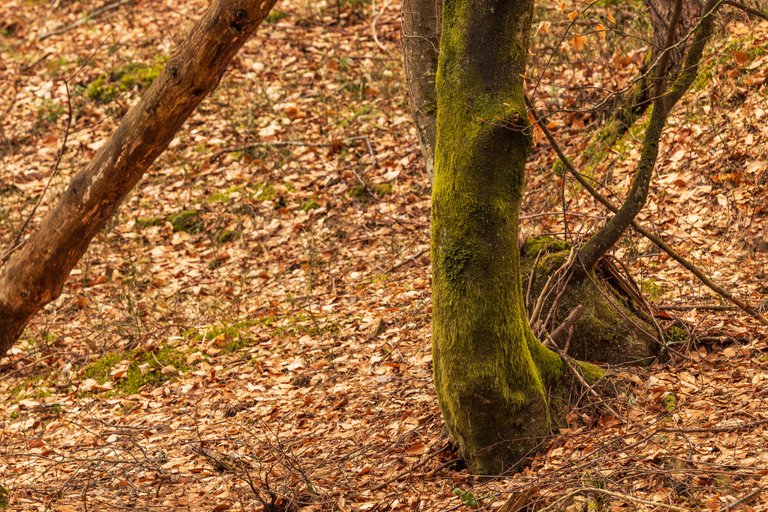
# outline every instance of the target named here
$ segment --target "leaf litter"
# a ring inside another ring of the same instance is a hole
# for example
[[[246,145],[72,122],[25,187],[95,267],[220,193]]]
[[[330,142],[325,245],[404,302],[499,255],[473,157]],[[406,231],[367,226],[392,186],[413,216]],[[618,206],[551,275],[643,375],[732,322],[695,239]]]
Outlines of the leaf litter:
[[[612,404],[622,412],[624,423],[587,405],[575,409],[557,435],[523,472],[502,481],[482,482],[470,475],[450,448],[431,387],[429,260],[429,189],[406,104],[400,55],[399,3],[283,1],[237,58],[217,91],[201,105],[73,272],[62,296],[33,321],[20,345],[3,361],[0,389],[9,404],[0,413],[0,485],[9,490],[12,510],[117,510],[129,508],[208,510],[442,510],[470,508],[516,510],[580,510],[595,503],[607,510],[749,510],[768,510],[761,488],[766,485],[765,332],[741,314],[694,309],[673,312],[686,322],[687,358],[642,369],[615,369],[618,392]],[[204,2],[134,1],[41,41],[40,36],[81,20],[98,5],[88,2],[42,3],[12,0],[0,7],[2,92],[0,206],[4,246],[32,209],[56,157],[67,112],[62,79],[70,79],[75,116],[67,153],[37,216],[46,212],[73,174],[90,159],[145,86],[139,80],[89,98],[88,89],[164,60],[205,6]],[[766,67],[760,51],[768,38],[768,26],[736,19],[708,57],[710,81],[686,97],[665,131],[655,188],[642,217],[717,280],[758,305],[765,301],[765,157]],[[629,235],[615,252],[669,305],[721,304],[683,271],[642,240]],[[591,86],[607,77],[629,81],[642,54],[617,50],[591,69],[580,60],[615,22],[610,10],[594,34],[584,30],[570,38],[571,60],[553,62],[542,83]],[[531,162],[523,229],[528,234],[559,233],[558,201],[551,151],[539,140]],[[593,114],[566,112],[551,116],[570,154],[587,142]],[[593,171],[619,194],[626,189],[638,145],[630,140],[609,166]],[[572,233],[584,233],[606,214],[574,187],[567,190]],[[547,26],[540,37],[557,37],[556,28]],[[540,98],[558,100],[544,87]]]

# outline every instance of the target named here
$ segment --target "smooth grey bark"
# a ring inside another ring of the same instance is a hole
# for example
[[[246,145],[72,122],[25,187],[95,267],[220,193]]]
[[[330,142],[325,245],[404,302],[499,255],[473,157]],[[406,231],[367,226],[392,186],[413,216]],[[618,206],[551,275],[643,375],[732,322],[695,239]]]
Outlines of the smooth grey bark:
[[[418,131],[420,144],[428,175],[433,177],[435,144],[437,106],[435,82],[438,62],[439,46],[439,36],[441,20],[441,0],[404,0],[402,8],[402,41],[410,109]]]

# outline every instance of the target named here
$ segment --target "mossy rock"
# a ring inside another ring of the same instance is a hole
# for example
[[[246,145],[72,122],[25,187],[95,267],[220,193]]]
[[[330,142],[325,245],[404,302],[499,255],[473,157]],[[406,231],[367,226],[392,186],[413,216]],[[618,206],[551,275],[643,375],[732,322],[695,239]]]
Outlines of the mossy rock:
[[[601,278],[594,272],[577,281],[571,281],[562,296],[554,316],[556,326],[576,307],[581,305],[585,308],[582,317],[574,324],[567,354],[579,360],[613,364],[650,364],[658,354],[660,346],[654,336],[655,328],[642,314],[632,308],[607,281]],[[548,239],[528,240],[522,247],[523,289],[527,291],[529,279],[534,271],[530,300],[535,301],[552,273],[562,266],[568,257],[570,249],[567,243]],[[544,306],[545,313],[551,306],[553,297]]]

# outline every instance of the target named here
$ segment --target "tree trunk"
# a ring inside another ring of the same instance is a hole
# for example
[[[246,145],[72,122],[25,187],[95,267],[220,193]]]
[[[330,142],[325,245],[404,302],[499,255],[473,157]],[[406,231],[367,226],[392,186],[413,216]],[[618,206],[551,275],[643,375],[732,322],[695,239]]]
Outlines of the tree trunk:
[[[433,321],[433,361],[436,392],[448,430],[473,471],[483,475],[498,475],[524,463],[550,429],[554,418],[548,393],[556,395],[567,369],[559,356],[543,346],[534,336],[527,321],[523,301],[517,237],[519,212],[524,186],[524,167],[531,143],[523,85],[533,1],[446,0],[444,7],[437,89],[438,107],[435,170],[432,203]]]
[[[666,41],[677,0],[643,0],[653,30],[651,47],[634,85],[619,98],[602,126],[588,146],[582,153],[582,164],[588,171],[605,162],[605,153],[611,150],[646,111],[653,101],[653,85],[648,75],[650,65],[659,60],[662,52],[667,45]],[[678,21],[675,26],[672,47],[669,51],[668,63],[666,73],[674,80],[681,71],[687,49],[690,45],[691,40],[685,38],[691,35],[701,17],[702,9],[700,0],[683,0]],[[559,172],[564,171],[562,163],[558,161],[555,168]]]
[[[631,187],[624,202],[614,216],[610,218],[600,230],[591,236],[579,251],[579,268],[583,275],[588,274],[602,257],[616,244],[624,232],[632,223],[647,201],[650,184],[658,155],[661,136],[669,114],[675,105],[692,85],[696,77],[703,52],[713,32],[714,17],[718,7],[722,4],[717,0],[708,0],[697,23],[678,73],[674,74],[670,71],[671,53],[662,54],[660,60],[652,71],[653,95],[653,105],[648,125],[645,131],[640,157]],[[683,1],[675,7],[672,24],[678,22],[682,13],[682,7],[687,2]],[[665,48],[671,48],[676,34],[668,32]]]
[[[229,62],[270,11],[276,0],[214,0],[203,17],[191,30],[182,46],[169,60],[165,68],[141,99],[125,116],[107,143],[96,155],[88,167],[73,178],[68,188],[55,207],[45,216],[38,229],[9,257],[0,270],[0,357],[17,340],[30,318],[45,305],[59,296],[70,272],[85,252],[91,240],[112,216],[129,191],[134,187],[154,160],[164,151],[184,122],[201,102],[218,84]]]
[[[435,81],[438,59],[439,37],[441,18],[440,14],[441,0],[403,0],[402,12],[403,50],[410,108],[416,124],[428,175],[433,177],[437,104],[436,97]]]

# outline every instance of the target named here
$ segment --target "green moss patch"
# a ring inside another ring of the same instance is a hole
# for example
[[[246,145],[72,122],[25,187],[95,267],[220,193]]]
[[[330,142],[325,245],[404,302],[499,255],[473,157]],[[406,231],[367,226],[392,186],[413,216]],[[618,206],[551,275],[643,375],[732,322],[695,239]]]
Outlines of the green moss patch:
[[[262,320],[245,319],[236,321],[232,323],[221,323],[208,326],[188,334],[193,340],[202,341],[208,341],[215,340],[215,345],[225,353],[229,353],[238,351],[252,344],[254,340],[251,335],[250,328],[256,325],[266,323]]]
[[[110,103],[124,91],[133,90],[141,91],[149,87],[161,72],[165,64],[165,57],[157,58],[154,64],[150,65],[139,63],[130,63],[116,70],[101,74],[86,87],[85,93],[88,98],[103,104]]]
[[[383,183],[371,184],[367,186],[361,185],[353,187],[349,192],[350,197],[362,202],[366,202],[374,198],[382,198],[393,193],[393,188],[392,183]]]
[[[8,490],[4,486],[0,485],[0,510],[8,510],[10,503],[10,494]]]
[[[275,9],[273,9],[269,14],[265,20],[265,23],[276,23],[290,16],[289,13]]]
[[[173,378],[176,374],[187,370],[186,355],[177,349],[168,345],[164,345],[154,350],[136,350],[125,352],[114,352],[106,354],[101,358],[88,366],[83,370],[83,377],[87,379],[93,379],[101,384],[113,380],[112,375],[113,371],[117,369],[118,364],[124,361],[128,362],[124,372],[121,376],[115,379],[115,391],[127,394],[135,394],[146,387],[155,387]],[[168,366],[176,370],[172,372],[168,371]]]
[[[165,220],[163,217],[140,217],[135,220],[135,226],[141,229],[150,227],[157,226],[164,224]]]
[[[201,217],[201,212],[197,210],[185,210],[178,213],[171,215],[167,218],[168,222],[172,225],[174,232],[186,232],[194,234],[201,233],[204,229],[204,224]]]

